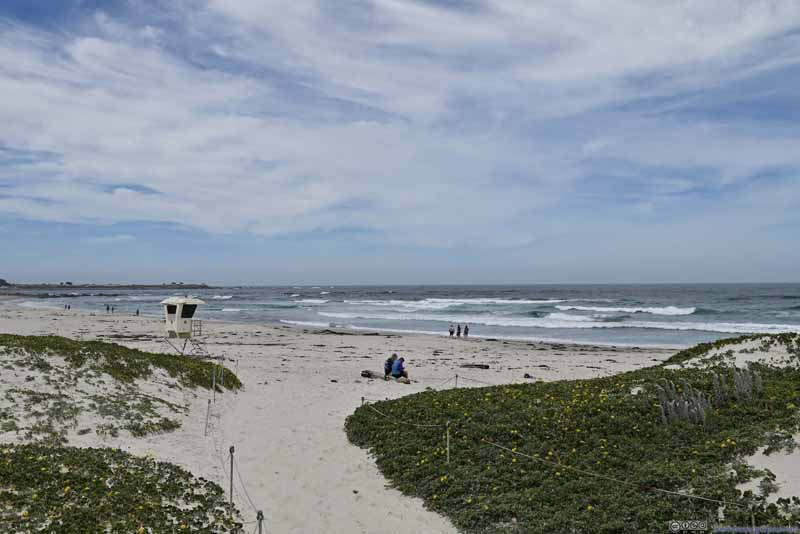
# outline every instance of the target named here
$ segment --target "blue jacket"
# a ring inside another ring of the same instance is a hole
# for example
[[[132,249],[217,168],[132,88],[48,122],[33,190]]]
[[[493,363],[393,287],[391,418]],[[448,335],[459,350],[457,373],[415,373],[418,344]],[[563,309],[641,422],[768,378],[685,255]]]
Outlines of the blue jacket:
[[[392,371],[391,373],[393,377],[399,377],[403,375],[404,369],[404,363],[402,359],[398,359],[393,363],[392,367]]]

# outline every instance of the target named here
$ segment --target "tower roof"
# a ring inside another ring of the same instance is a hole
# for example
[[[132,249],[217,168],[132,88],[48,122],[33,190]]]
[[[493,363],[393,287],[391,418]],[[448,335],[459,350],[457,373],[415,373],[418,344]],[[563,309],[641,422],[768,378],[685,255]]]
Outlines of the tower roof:
[[[204,301],[194,297],[170,297],[160,302],[163,305],[169,305],[188,304],[193,305],[206,304]]]

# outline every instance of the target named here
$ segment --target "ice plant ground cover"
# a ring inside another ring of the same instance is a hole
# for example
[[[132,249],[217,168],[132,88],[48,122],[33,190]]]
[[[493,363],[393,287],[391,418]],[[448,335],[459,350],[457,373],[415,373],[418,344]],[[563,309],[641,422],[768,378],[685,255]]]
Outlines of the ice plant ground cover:
[[[229,509],[222,488],[209,481],[194,476],[177,466],[131,455],[119,450],[25,445],[0,445],[0,524],[3,532],[36,532],[40,531],[66,533],[108,532],[147,533],[186,532],[228,533],[241,531],[241,523],[235,522],[239,512]]]
[[[800,525],[800,501],[797,497],[770,499],[773,475],[748,467],[744,459],[766,446],[773,450],[792,446],[800,425],[800,335],[750,337],[709,344],[681,352],[661,365],[603,378],[425,392],[358,408],[348,419],[345,427],[351,442],[371,450],[383,474],[404,493],[421,497],[429,508],[447,516],[464,532],[587,533],[663,533],[669,520],[698,519],[713,524],[738,525]],[[714,358],[705,366],[685,366],[681,364],[714,350],[756,340],[764,354],[778,346],[794,360],[782,366],[751,362],[763,381],[763,392],[750,398],[737,398],[708,410],[704,424],[683,420],[663,422],[657,392],[659,383],[675,383],[678,393],[689,383],[694,393],[713,398],[713,375],[731,380],[734,372],[725,358]],[[757,494],[739,491],[736,486],[757,476],[765,480]],[[412,425],[444,425],[450,421],[450,464],[447,460],[445,428]],[[729,502],[722,507],[714,501],[688,498],[683,493]]]

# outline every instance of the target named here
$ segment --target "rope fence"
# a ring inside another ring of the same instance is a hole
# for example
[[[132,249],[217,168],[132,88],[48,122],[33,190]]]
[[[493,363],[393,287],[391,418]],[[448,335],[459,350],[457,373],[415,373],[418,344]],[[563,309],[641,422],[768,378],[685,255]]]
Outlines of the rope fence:
[[[216,406],[217,401],[216,386],[218,382],[224,389],[224,373],[225,367],[224,363],[218,363],[212,369],[212,396],[208,399],[205,423],[204,435],[208,436],[210,430],[213,446],[223,474],[229,471],[229,504],[231,517],[233,513],[234,494],[238,501],[247,503],[256,515],[256,520],[243,522],[243,526],[253,525],[252,533],[258,532],[260,534],[264,534],[264,514],[256,506],[248,491],[240,470],[238,461],[235,455],[235,448],[232,444],[229,449],[227,461],[223,456],[221,442],[229,442],[222,430],[222,409],[213,410],[212,405]],[[235,472],[241,491],[236,486],[234,479]],[[238,359],[235,363],[238,371]],[[216,418],[216,425],[211,421]]]

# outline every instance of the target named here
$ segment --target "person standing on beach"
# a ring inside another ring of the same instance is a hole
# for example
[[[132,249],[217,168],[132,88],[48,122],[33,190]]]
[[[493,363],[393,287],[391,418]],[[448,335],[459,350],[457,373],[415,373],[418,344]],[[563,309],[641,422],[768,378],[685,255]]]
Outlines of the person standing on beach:
[[[467,324],[465,324],[464,327],[463,332],[464,338],[467,338],[469,333],[469,328]]]
[[[462,325],[458,324],[456,333],[456,337],[460,338],[461,336],[461,326]]]
[[[110,311],[110,306],[108,305],[106,305],[106,313],[109,313]]]
[[[455,332],[455,328],[453,324],[452,323],[449,327],[449,333],[450,337],[453,337]]]

